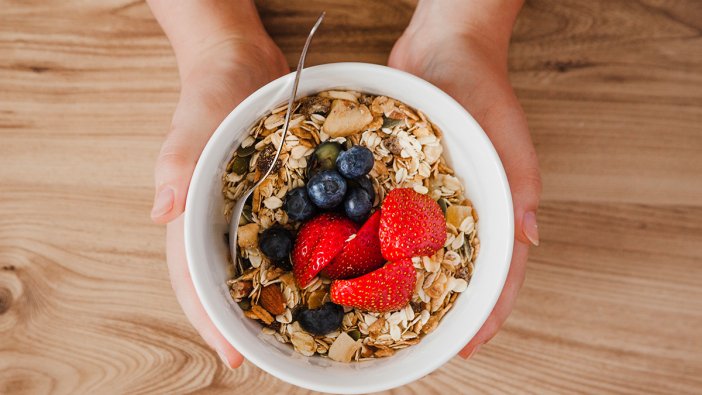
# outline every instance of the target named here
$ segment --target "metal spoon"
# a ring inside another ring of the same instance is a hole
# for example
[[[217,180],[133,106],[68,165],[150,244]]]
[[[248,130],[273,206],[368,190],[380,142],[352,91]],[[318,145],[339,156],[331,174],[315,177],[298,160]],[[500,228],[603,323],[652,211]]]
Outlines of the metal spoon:
[[[307,52],[313,36],[324,18],[326,12],[322,12],[318,19],[312,28],[307,38],[299,59],[294,82],[285,117],[281,141],[270,167],[257,183],[240,198],[236,203],[233,208],[229,231],[229,246],[232,259],[236,263],[240,274],[243,270],[238,262],[237,255],[237,237],[240,220],[243,210],[246,201],[258,186],[259,187],[270,174],[275,166],[284,145],[295,100],[301,73],[304,67],[304,63]]]

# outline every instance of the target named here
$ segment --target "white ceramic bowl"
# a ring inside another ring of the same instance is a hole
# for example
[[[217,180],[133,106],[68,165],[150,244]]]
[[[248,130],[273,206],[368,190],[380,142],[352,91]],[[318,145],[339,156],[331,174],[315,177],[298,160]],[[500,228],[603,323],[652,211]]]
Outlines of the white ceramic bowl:
[[[366,362],[345,364],[319,357],[304,357],[270,336],[263,335],[259,324],[244,317],[241,310],[231,299],[226,284],[227,247],[224,236],[227,226],[224,219],[221,177],[230,155],[245,137],[249,127],[269,110],[287,101],[294,78],[292,73],[276,80],[259,89],[235,108],[216,130],[206,146],[198,162],[189,187],[185,216],[185,245],[190,273],[200,300],[213,322],[228,341],[250,361],[265,371],[287,382],[313,390],[336,393],[362,393],[380,391],[403,385],[429,374],[453,357],[475,335],[490,313],[502,289],[509,267],[513,243],[513,215],[510,191],[499,157],[482,129],[463,107],[438,88],[415,76],[388,67],[358,63],[337,63],[311,67],[303,71],[299,87],[298,97],[334,88],[344,88],[393,97],[425,113],[443,131],[445,154],[467,189],[467,195],[472,201],[479,215],[479,235],[481,246],[470,285],[436,329],[418,344],[402,350],[391,357]]]

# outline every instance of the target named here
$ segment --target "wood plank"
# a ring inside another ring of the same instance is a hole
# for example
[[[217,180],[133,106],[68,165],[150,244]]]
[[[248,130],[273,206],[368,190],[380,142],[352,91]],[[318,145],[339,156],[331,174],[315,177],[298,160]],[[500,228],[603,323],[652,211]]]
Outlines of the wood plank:
[[[540,219],[543,245],[532,252],[525,287],[505,328],[469,362],[455,357],[446,366],[413,384],[387,392],[392,394],[505,393],[563,394],[568,393],[700,393],[702,389],[702,239],[702,132],[702,3],[694,0],[562,1],[529,0],[518,20],[510,54],[510,76],[528,116],[543,171],[544,191]],[[178,96],[177,70],[169,45],[144,3],[120,0],[44,2],[0,0],[0,197],[0,394],[151,393],[311,393],[277,380],[248,363],[236,371],[227,370],[191,328],[172,294],[164,261],[164,230],[147,219],[152,195],[152,166]],[[357,0],[295,2],[269,0],[257,2],[268,29],[293,65],[310,24],[322,8],[329,15],[310,55],[310,65],[338,61],[385,62],[391,46],[411,17],[415,1],[378,2]]]

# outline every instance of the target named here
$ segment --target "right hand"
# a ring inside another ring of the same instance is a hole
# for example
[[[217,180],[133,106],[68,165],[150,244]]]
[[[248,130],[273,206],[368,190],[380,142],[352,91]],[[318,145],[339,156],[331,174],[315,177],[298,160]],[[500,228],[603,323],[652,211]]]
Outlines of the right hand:
[[[227,365],[233,368],[239,366],[244,359],[224,338],[212,323],[198,299],[187,266],[183,239],[184,223],[182,215],[185,207],[187,191],[195,165],[208,139],[227,114],[251,93],[268,82],[289,72],[285,58],[280,50],[267,35],[242,37],[229,37],[198,51],[184,62],[179,62],[181,77],[181,95],[174,114],[170,130],[161,148],[155,169],[155,196],[151,217],[156,223],[167,224],[167,260],[172,287],[180,304],[189,320],[208,345],[213,348]]]

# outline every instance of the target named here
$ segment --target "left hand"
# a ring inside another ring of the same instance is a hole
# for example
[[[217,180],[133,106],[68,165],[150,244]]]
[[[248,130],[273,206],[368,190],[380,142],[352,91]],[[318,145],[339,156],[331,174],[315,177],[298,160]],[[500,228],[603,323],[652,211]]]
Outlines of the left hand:
[[[262,35],[256,36],[250,33],[246,40],[226,39],[210,47],[204,47],[180,70],[183,75],[180,100],[173,117],[171,129],[162,146],[155,170],[156,195],[151,218],[158,223],[167,223],[167,260],[172,286],[177,298],[187,317],[209,346],[215,350],[226,365],[233,368],[239,366],[244,359],[217,330],[199,301],[187,265],[184,243],[184,220],[182,214],[185,208],[186,196],[193,170],[203,148],[214,131],[228,113],[241,101],[261,86],[289,71],[282,53],[269,37]]]
[[[429,23],[425,20],[414,20],[394,46],[388,62],[389,66],[403,70],[418,76],[434,84],[449,94],[467,109],[487,133],[502,160],[511,187],[515,218],[515,237],[513,254],[509,274],[499,299],[491,314],[480,330],[458,355],[468,358],[476,352],[480,346],[494,337],[513,308],[517,294],[524,281],[529,244],[538,245],[539,241],[536,217],[541,188],[538,162],[528,129],[526,119],[509,82],[507,70],[507,47],[478,34],[468,34],[450,31],[450,27]]]

